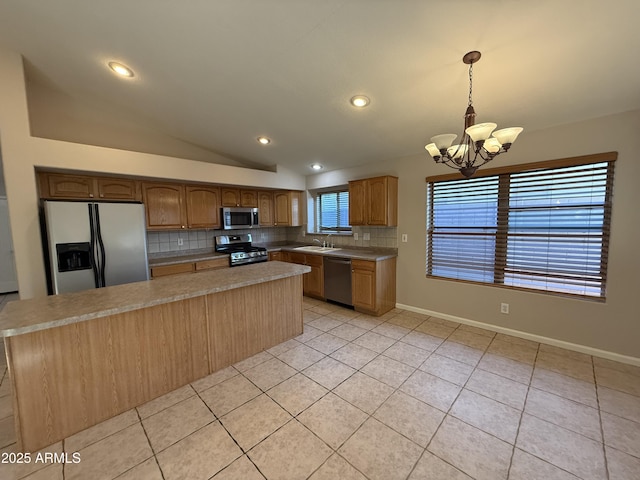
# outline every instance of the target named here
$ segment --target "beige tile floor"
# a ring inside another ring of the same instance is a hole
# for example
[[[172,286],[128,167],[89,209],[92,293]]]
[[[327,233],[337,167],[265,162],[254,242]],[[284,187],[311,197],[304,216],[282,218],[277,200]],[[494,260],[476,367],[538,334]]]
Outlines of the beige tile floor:
[[[81,463],[16,466],[0,464],[1,479],[181,479],[250,480],[254,479],[369,480],[501,480],[640,480],[640,367],[635,367],[401,310],[376,318],[305,298],[305,331],[302,335],[46,448],[46,452],[80,452]],[[0,452],[13,452],[12,414],[6,369],[3,365],[0,392]]]

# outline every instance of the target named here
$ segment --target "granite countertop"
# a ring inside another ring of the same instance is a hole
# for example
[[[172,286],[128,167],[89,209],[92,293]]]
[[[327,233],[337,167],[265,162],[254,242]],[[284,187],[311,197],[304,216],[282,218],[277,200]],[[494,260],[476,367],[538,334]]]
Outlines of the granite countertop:
[[[309,266],[273,261],[253,264],[235,268],[205,271],[195,274],[188,274],[163,277],[152,280],[39,298],[8,303],[0,314],[0,337],[8,337],[80,322],[125,312],[261,283],[303,274],[311,271]]]
[[[171,255],[151,256],[149,258],[149,267],[153,267],[171,265],[183,263],[189,263],[207,260],[222,257],[228,257],[228,254],[220,253],[213,251],[209,249],[198,253],[193,253],[186,255],[176,255],[174,251]]]
[[[397,249],[392,248],[374,247],[337,247],[326,251],[296,250],[298,247],[313,246],[298,243],[294,244],[285,244],[278,242],[272,244],[255,242],[253,245],[267,248],[268,252],[284,251],[309,254],[375,261],[385,260],[390,258],[397,257]],[[195,253],[191,253],[187,255],[178,255],[174,252],[167,254],[155,254],[149,258],[149,267],[161,266],[195,262],[211,259],[227,255],[213,251],[209,248]]]
[[[298,249],[309,245],[285,245],[283,246],[273,247],[273,251],[278,251],[276,250],[291,252],[325,256],[334,257],[344,257],[353,259],[357,259],[373,261],[380,261],[395,257],[397,257],[397,250],[392,248],[372,247],[368,248],[364,247],[337,247],[322,251],[314,250]]]

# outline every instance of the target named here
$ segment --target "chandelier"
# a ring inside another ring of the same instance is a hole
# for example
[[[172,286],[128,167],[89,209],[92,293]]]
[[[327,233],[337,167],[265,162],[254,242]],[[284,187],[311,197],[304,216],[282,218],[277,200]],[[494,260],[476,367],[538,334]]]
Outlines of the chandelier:
[[[463,62],[469,65],[469,93],[468,106],[464,115],[465,123],[461,143],[452,145],[456,138],[457,134],[445,134],[437,135],[431,138],[431,142],[424,147],[437,163],[441,163],[455,169],[459,170],[464,177],[471,177],[479,167],[490,161],[498,155],[507,152],[523,128],[519,127],[511,127],[493,131],[498,126],[494,123],[485,123],[475,124],[475,118],[476,114],[473,106],[472,95],[473,65],[480,59],[482,53],[478,51],[473,51],[464,55]]]

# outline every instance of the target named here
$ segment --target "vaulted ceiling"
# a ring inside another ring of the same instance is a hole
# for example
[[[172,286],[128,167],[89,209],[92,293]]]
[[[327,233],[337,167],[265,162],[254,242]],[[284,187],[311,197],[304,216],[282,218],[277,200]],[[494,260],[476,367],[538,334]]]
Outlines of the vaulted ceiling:
[[[527,131],[640,108],[640,68],[638,64],[640,1],[544,0],[529,2],[514,0],[168,0],[3,0],[0,4],[0,44],[23,55],[36,102],[44,91],[65,101],[55,101],[58,118],[72,119],[84,110],[100,113],[91,117],[98,128],[151,131],[212,154],[194,159],[217,162],[222,156],[237,164],[265,168],[282,165],[306,176],[313,162],[324,164],[325,171],[424,152],[425,142],[436,133],[460,133],[468,94],[468,71],[460,59],[469,50],[480,50],[483,58],[474,67],[474,101],[479,121],[495,121],[500,127],[521,126]],[[105,65],[112,60],[122,62],[136,71],[133,79],[118,78]],[[368,95],[372,104],[358,111],[348,101],[355,94]],[[162,147],[141,141],[130,148],[162,154]],[[95,142],[127,149],[125,136],[115,145],[108,137]],[[272,139],[272,144],[263,147],[255,139],[262,134]]]

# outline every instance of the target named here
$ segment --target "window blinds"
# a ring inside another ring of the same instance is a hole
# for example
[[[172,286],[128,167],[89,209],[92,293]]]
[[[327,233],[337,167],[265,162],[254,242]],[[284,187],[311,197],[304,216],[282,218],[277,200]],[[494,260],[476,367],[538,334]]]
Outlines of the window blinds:
[[[427,275],[584,296],[604,298],[606,293],[606,280],[614,161],[601,162],[566,166],[566,161],[558,167],[526,169],[462,180],[431,181],[427,183]]]
[[[351,229],[348,223],[349,195],[348,190],[344,191],[318,193],[316,199],[316,208],[317,232],[330,231],[350,231]]]

